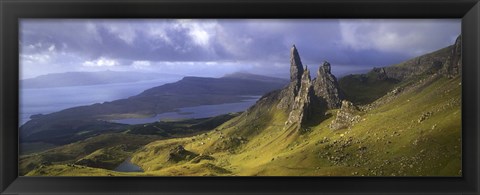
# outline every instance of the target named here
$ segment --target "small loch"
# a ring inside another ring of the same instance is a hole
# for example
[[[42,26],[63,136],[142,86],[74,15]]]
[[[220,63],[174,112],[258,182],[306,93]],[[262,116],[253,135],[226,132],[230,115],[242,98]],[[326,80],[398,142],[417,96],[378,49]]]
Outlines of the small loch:
[[[134,164],[131,162],[131,158],[127,158],[124,162],[122,162],[119,166],[114,169],[114,171],[121,172],[144,172],[144,170],[140,167],[139,166]]]

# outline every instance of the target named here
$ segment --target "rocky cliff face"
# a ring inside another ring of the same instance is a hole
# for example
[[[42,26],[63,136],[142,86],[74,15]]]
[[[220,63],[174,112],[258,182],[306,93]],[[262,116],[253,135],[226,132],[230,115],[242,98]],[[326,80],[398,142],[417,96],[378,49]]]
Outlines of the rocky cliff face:
[[[385,67],[379,68],[375,68],[371,71],[377,73],[379,80],[384,80],[388,78],[393,79],[400,81],[407,79],[413,76],[425,74],[431,74],[440,73],[445,75],[449,77],[453,77],[457,75],[461,74],[462,59],[461,50],[461,45],[462,39],[461,35],[456,38],[455,44],[439,50],[411,59],[396,65]]]
[[[462,68],[462,46],[461,41],[462,43],[462,39],[461,35],[459,36],[458,36],[452,48],[451,53],[448,57],[444,65],[444,73],[449,77],[453,77],[457,75],[461,74]]]
[[[341,103],[341,99],[343,99],[343,96],[340,91],[338,85],[336,77],[331,73],[331,64],[325,61],[322,66],[320,66],[317,74],[317,78],[313,82],[314,89],[316,97],[325,101],[328,109],[340,108]]]
[[[327,109],[338,108],[342,98],[336,78],[331,72],[331,65],[326,61],[319,69],[317,78],[312,81],[308,68],[304,68],[297,50],[295,46],[293,46],[290,53],[290,82],[288,86],[279,93],[280,101],[278,107],[286,110],[289,116],[285,124],[287,128],[293,126],[299,128],[305,125],[309,121],[317,119],[322,117]]]

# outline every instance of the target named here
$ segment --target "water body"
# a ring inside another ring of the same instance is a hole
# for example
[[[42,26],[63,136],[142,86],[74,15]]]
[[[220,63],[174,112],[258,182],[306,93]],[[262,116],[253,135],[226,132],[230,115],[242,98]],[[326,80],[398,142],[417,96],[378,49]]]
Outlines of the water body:
[[[119,166],[114,169],[114,171],[121,172],[144,172],[144,170],[140,167],[136,165],[131,162],[131,158],[127,158],[124,162],[122,162]]]
[[[229,113],[238,112],[244,111],[254,104],[262,96],[243,96],[250,98],[244,100],[240,102],[233,103],[229,103],[210,105],[205,105],[190,107],[179,108],[176,112],[169,112],[158,114],[156,116],[148,118],[132,118],[116,120],[111,121],[124,124],[131,124],[129,125],[151,123],[156,122],[162,120],[172,120],[191,119],[204,118],[216,116]]]
[[[59,111],[68,108],[79,106],[88,105],[126,98],[140,93],[147,89],[176,81],[182,79],[179,77],[177,78],[167,78],[145,81],[126,83],[120,83],[100,85],[79,86],[65,87],[19,89],[20,100],[19,104],[20,120],[20,126],[30,120],[30,115],[41,114],[46,114]]]

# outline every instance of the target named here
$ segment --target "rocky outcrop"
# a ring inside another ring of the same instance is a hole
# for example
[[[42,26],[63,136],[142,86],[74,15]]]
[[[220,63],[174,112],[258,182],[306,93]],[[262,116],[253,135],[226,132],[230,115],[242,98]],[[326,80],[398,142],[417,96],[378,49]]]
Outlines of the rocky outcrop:
[[[379,68],[375,68],[369,73],[374,73],[379,76],[379,80],[391,79],[399,81],[402,81],[411,77],[426,74],[433,74],[438,72],[443,67],[445,62],[450,54],[453,47],[454,46],[450,46],[421,56],[419,56],[395,65]]]
[[[384,67],[380,68],[378,68],[374,67],[372,71],[375,73],[376,73],[376,77],[378,77],[375,79],[381,80],[385,80],[389,77],[388,76]]]
[[[322,99],[326,102],[328,110],[329,109],[339,108],[341,104],[341,100],[343,99],[343,95],[341,93],[339,89],[337,80],[335,76],[331,72],[331,64],[325,61],[319,68],[317,74],[317,78],[313,82],[313,86],[315,93],[315,97]]]
[[[426,74],[431,75],[439,73],[451,78],[461,74],[462,66],[462,37],[463,36],[459,35],[456,40],[454,44],[449,46],[427,54],[406,61],[399,64],[382,68],[375,68],[372,70],[380,76],[378,77],[393,79],[401,81],[409,78],[413,76],[422,75]]]
[[[312,103],[314,95],[312,84],[310,76],[310,71],[306,68],[302,76],[298,93],[294,98],[294,100],[291,111],[290,110],[289,116],[285,124],[287,127],[294,124],[300,127],[303,124],[311,117],[315,108],[313,107]]]
[[[331,72],[331,66],[327,61],[319,68],[316,79],[312,80],[308,68],[304,68],[297,49],[294,44],[291,50],[290,55],[290,82],[288,86],[280,92],[279,96],[280,100],[278,107],[284,109],[288,113],[288,117],[284,127],[289,128],[293,126],[298,129],[306,124],[306,123],[321,119],[327,109],[339,108],[342,96],[340,92],[336,78]]]
[[[291,110],[292,106],[293,106],[292,102],[295,101],[295,98],[298,94],[298,92],[301,86],[301,80],[304,73],[304,69],[299,54],[295,45],[293,45],[290,52],[290,81],[289,85],[285,89],[281,91],[281,100],[278,106],[280,108]]]
[[[185,149],[183,146],[180,145],[170,150],[169,154],[168,161],[173,162],[178,162],[186,160],[191,160],[197,156],[199,156],[198,155]]]
[[[458,36],[452,48],[451,52],[446,61],[444,67],[444,71],[443,71],[447,77],[455,77],[456,75],[460,75],[462,70],[462,46],[461,41],[462,43],[462,39],[461,35],[459,36]]]
[[[356,123],[360,121],[359,109],[350,102],[345,100],[342,103],[340,110],[337,111],[337,115],[335,119],[331,122],[330,127],[331,129],[335,130],[342,129],[350,127]]]
[[[295,83],[299,83],[304,72],[303,65],[300,58],[297,48],[293,45],[290,52],[290,65],[291,63],[290,70],[290,82]]]

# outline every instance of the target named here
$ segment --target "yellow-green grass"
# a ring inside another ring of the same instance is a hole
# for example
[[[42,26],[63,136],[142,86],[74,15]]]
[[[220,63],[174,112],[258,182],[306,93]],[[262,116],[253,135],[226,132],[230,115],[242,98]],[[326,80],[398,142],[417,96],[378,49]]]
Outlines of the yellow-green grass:
[[[19,171],[20,175],[24,175],[33,170],[40,167],[45,167],[51,165],[61,165],[72,164],[82,159],[89,159],[98,164],[94,164],[90,163],[89,166],[110,168],[120,163],[124,160],[134,151],[140,147],[154,140],[159,139],[155,136],[133,135],[118,133],[111,134],[104,134],[81,141],[47,150],[43,152],[20,156],[19,163]]]
[[[190,167],[192,163],[182,162],[171,165],[166,163],[169,149],[177,145],[183,145],[187,150],[197,153],[207,153],[216,159],[211,163],[230,171],[232,175],[350,175],[391,176],[397,175],[414,176],[426,175],[431,176],[458,176],[461,172],[461,115],[460,105],[461,93],[460,78],[450,79],[438,77],[431,83],[420,84],[412,83],[418,86],[374,109],[362,114],[362,120],[349,129],[332,131],[328,127],[335,114],[317,126],[311,127],[310,131],[304,134],[283,128],[286,115],[273,107],[263,111],[268,117],[263,116],[257,117],[254,113],[252,118],[243,115],[219,127],[220,131],[213,131],[193,138],[189,138],[160,141],[149,144],[144,151],[151,151],[156,149],[158,153],[165,154],[158,156],[151,153],[139,152],[134,155],[134,162],[145,168],[161,173],[163,169],[167,169],[172,166],[179,166]],[[230,137],[245,136],[246,142],[225,150],[215,149],[223,144],[220,133],[226,138]],[[249,131],[248,127],[263,123],[267,119],[269,124],[255,132]],[[431,116],[421,122],[417,121],[425,112],[433,112]],[[232,123],[236,124],[229,128]],[[324,138],[329,141],[325,143]],[[206,171],[205,174],[212,174]]]
[[[136,175],[181,176],[212,175],[228,176],[232,175],[247,176],[255,175],[278,176],[445,176],[461,176],[461,77],[450,79],[433,75],[428,78],[403,85],[404,91],[394,96],[385,97],[378,100],[373,108],[361,113],[361,121],[349,128],[333,131],[328,126],[336,115],[336,110],[331,110],[332,116],[315,126],[308,127],[306,132],[284,127],[288,114],[271,104],[257,104],[254,108],[206,133],[189,137],[154,141],[137,150],[132,156],[132,162],[142,167],[145,173],[120,173],[104,169],[82,168],[74,169],[65,165],[46,166],[32,171],[28,175],[41,175],[40,170],[47,175]],[[185,160],[178,162],[169,161],[169,154],[177,145],[182,145],[187,151],[213,158],[197,161]]]

